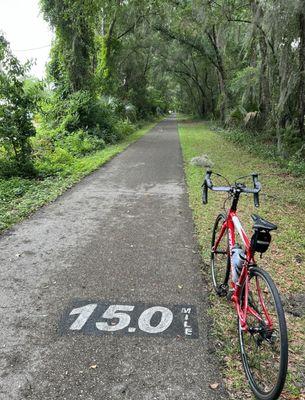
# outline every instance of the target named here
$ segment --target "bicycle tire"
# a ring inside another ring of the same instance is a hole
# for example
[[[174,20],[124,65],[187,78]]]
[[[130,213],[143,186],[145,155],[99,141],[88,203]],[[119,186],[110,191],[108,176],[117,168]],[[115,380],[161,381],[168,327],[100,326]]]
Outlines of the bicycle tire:
[[[217,217],[214,224],[212,236],[211,249],[211,270],[213,286],[216,292],[220,296],[226,296],[228,289],[228,284],[230,273],[230,267],[229,244],[228,235],[229,234],[225,233],[222,240],[227,241],[223,245],[223,249],[222,251],[226,253],[221,255],[224,256],[222,260],[220,258],[217,262],[217,253],[212,251],[216,240],[219,227],[221,228],[226,219],[226,215],[224,213],[220,213]],[[218,244],[221,245],[222,241]]]
[[[273,400],[278,399],[283,389],[286,379],[288,363],[288,343],[286,322],[283,308],[279,293],[272,279],[268,273],[258,267],[253,267],[250,271],[250,285],[252,280],[256,277],[256,284],[259,278],[260,282],[259,285],[262,298],[265,305],[269,291],[270,298],[274,304],[275,311],[273,311],[277,318],[277,324],[273,318],[274,326],[270,331],[265,322],[261,333],[256,333],[257,337],[249,332],[243,332],[238,319],[238,332],[241,356],[243,367],[250,387],[256,398],[260,400]],[[259,352],[264,356],[269,348],[273,354],[270,360],[266,358],[265,365],[259,365],[257,355],[251,360],[244,341],[255,343],[257,353]],[[261,303],[255,301],[256,295],[259,301],[258,294],[251,291],[249,298],[249,304],[253,307],[255,311],[260,311],[261,307]],[[268,389],[266,381],[271,382],[273,372],[275,374],[274,381]],[[262,374],[262,382],[258,382],[258,377],[260,370]],[[252,323],[248,314],[247,323],[249,327]],[[278,346],[280,355],[276,355],[274,350]],[[267,309],[271,316],[272,309],[270,305]],[[242,303],[243,291],[241,291],[241,301]],[[262,291],[262,283],[266,285]],[[256,319],[256,326],[259,321]],[[256,292],[258,291],[256,286]]]

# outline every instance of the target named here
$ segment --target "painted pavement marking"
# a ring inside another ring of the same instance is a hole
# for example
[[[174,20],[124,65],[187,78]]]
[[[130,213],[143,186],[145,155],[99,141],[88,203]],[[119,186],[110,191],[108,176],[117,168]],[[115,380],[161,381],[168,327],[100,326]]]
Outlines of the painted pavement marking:
[[[199,335],[196,307],[191,305],[158,305],[139,303],[132,304],[118,303],[114,304],[106,301],[74,300],[65,311],[59,323],[59,331],[60,335],[81,333],[88,335],[95,335],[116,334],[130,336],[147,336],[182,337],[190,339],[197,339]]]

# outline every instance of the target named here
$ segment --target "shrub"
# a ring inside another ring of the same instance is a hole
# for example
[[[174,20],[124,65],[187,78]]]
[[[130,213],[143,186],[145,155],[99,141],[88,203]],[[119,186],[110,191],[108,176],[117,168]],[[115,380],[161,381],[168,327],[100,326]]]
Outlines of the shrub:
[[[125,117],[129,119],[131,121],[135,122],[137,119],[137,112],[136,108],[133,104],[129,103],[125,105],[124,109],[125,113]]]
[[[52,152],[45,153],[44,156],[36,161],[35,165],[40,176],[47,176],[54,175],[66,170],[66,166],[71,166],[75,161],[73,156],[65,149],[58,147]]]
[[[105,143],[113,144],[127,135],[134,131],[134,126],[128,121],[136,119],[136,109],[132,104],[123,102],[115,97],[107,96],[97,97],[90,92],[82,90],[71,94],[64,100],[57,97],[53,97],[43,105],[44,119],[42,125],[42,130],[55,132],[57,133],[48,133],[55,141],[59,140],[61,144],[73,154],[82,155],[95,150],[101,149]],[[81,131],[84,133],[75,135],[77,131]],[[100,139],[94,142],[93,137]],[[86,143],[80,144],[81,139]],[[53,102],[53,106],[50,106],[49,102]]]
[[[95,136],[90,135],[82,130],[78,130],[78,131],[71,134],[63,138],[61,142],[62,147],[70,153],[75,156],[82,156],[94,151],[100,150],[105,148],[105,141],[102,139]]]
[[[287,154],[291,154],[295,155],[295,157],[300,159],[300,161],[303,160],[305,155],[303,143],[304,143],[298,132],[293,126],[289,126],[284,129],[282,129],[282,140],[284,149],[283,149]]]
[[[29,174],[33,174],[33,166],[31,166],[31,147],[29,138],[35,135],[35,128],[32,122],[33,113],[37,108],[39,93],[41,89],[40,85],[32,84],[26,81],[26,73],[28,69],[28,65],[22,65],[17,58],[12,55],[9,44],[4,37],[0,33],[0,62],[1,66],[0,71],[0,143],[6,151],[7,160],[1,160],[7,174],[15,174],[24,176]]]
[[[115,126],[116,136],[119,138],[117,139],[122,139],[131,134],[135,131],[135,126],[128,121],[118,121]]]
[[[115,143],[119,138],[114,128],[118,118],[114,110],[119,106],[107,98],[97,98],[87,91],[79,91],[72,94],[65,101],[59,100],[56,108],[57,114],[53,114],[53,117],[62,121],[59,128],[63,136],[66,136],[79,130],[83,130],[92,136],[95,136],[103,140],[107,143]]]
[[[226,123],[227,126],[237,126],[242,124],[247,113],[247,112],[242,106],[238,106],[230,112],[227,118]]]
[[[115,131],[115,125],[117,118],[114,113],[110,105],[105,102],[105,99],[99,98],[101,99],[97,99],[92,103],[90,111],[90,119],[93,123],[89,127],[89,133],[98,137],[102,139],[107,143],[113,143],[117,142],[118,138]]]
[[[28,160],[20,161],[6,157],[4,158],[0,158],[0,178],[4,178],[6,179],[19,176],[23,178],[35,177],[37,175],[37,171],[36,171],[33,163],[32,160]]]

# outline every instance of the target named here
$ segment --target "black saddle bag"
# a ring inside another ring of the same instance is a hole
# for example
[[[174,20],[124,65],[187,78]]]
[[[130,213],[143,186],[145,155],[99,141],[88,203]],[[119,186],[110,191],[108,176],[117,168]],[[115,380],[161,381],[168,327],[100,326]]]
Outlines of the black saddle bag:
[[[271,235],[269,231],[268,230],[260,229],[256,229],[251,239],[251,247],[255,252],[262,253],[260,254],[265,253],[268,249],[271,242]]]

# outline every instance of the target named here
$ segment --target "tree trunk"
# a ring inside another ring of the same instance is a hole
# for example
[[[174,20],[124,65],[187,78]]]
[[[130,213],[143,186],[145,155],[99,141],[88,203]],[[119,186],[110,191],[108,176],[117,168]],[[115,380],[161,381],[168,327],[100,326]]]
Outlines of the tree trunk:
[[[259,104],[259,109],[262,115],[263,121],[265,122],[269,113],[270,109],[270,92],[268,74],[268,49],[266,41],[264,34],[261,31],[259,34],[259,43],[261,59],[260,74],[260,81]]]
[[[219,78],[220,96],[220,114],[221,120],[224,124],[225,120],[227,107],[227,99],[226,82],[223,75],[222,75],[220,71],[219,72]]]
[[[216,33],[215,26],[212,27],[212,32],[206,32],[209,39],[214,49],[215,54],[216,58],[216,63],[218,74],[219,81],[220,97],[220,117],[222,122],[225,122],[226,113],[228,105],[228,94],[226,78],[226,73],[220,47]]]
[[[206,71],[205,76],[205,85],[208,90],[209,90],[210,94],[209,99],[210,97],[210,102],[207,107],[208,108],[208,112],[212,112],[213,116],[215,116],[216,107],[215,104],[214,97],[214,93],[212,88],[208,83],[208,74]]]
[[[280,119],[279,117],[277,123],[276,127],[276,131],[277,147],[277,151],[278,155],[282,156],[282,134],[281,136],[282,131],[281,126]]]
[[[196,83],[199,96],[199,105],[200,103],[199,111],[199,115],[202,117],[204,117],[206,113],[206,109],[205,100],[206,97],[205,92],[201,85],[198,81],[195,81],[195,83]]]
[[[204,117],[206,113],[206,109],[204,100],[202,100],[200,110],[200,116],[203,117]]]
[[[260,59],[259,87],[259,110],[261,114],[263,123],[265,123],[267,119],[271,107],[270,100],[270,90],[268,74],[268,47],[265,34],[262,28],[262,21],[264,17],[263,9],[262,8],[257,0],[251,1],[252,19],[255,26],[255,30],[258,40]]]
[[[299,17],[300,43],[299,46],[299,72],[300,76],[299,87],[299,116],[298,120],[299,124],[299,133],[301,138],[305,139],[304,116],[305,118],[305,8],[302,7],[300,8]],[[300,5],[305,2],[302,0]],[[305,3],[304,6],[305,7]]]

